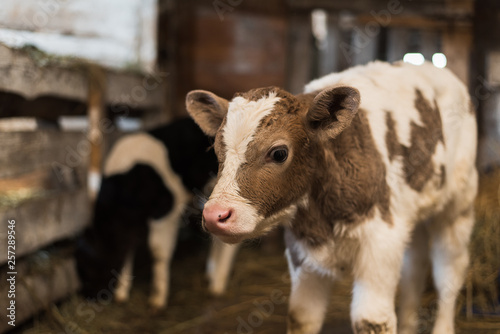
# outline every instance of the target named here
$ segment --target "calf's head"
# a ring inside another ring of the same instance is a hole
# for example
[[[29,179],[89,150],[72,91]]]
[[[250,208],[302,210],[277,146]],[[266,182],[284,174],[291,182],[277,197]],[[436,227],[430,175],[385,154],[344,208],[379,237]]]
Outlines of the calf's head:
[[[290,220],[295,213],[296,205],[309,190],[318,159],[318,152],[349,125],[357,112],[360,101],[359,93],[354,87],[336,86],[317,92],[295,96],[276,87],[263,88],[235,94],[232,100],[228,101],[210,92],[199,90],[192,91],[187,95],[186,102],[188,112],[206,134],[215,138],[214,147],[219,163],[217,183],[204,209],[203,216],[203,227],[226,243],[234,243],[261,235],[276,225]]]

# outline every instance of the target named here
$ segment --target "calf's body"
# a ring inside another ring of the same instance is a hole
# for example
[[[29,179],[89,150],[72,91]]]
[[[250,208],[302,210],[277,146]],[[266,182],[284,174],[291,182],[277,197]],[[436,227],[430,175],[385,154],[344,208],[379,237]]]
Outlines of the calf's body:
[[[351,316],[354,333],[415,333],[418,325],[417,311],[428,268],[432,267],[433,279],[438,292],[438,312],[433,334],[454,333],[454,304],[463,281],[468,259],[467,247],[473,223],[473,202],[477,189],[477,173],[475,167],[476,141],[476,121],[465,86],[451,72],[426,64],[419,66],[374,62],[315,80],[306,86],[304,94],[295,96],[275,87],[261,88],[237,95],[229,102],[206,91],[192,91],[187,98],[187,109],[206,134],[216,135],[215,150],[219,160],[218,181],[205,207],[203,223],[206,229],[225,242],[233,243],[259,236],[278,224],[285,225],[286,253],[292,280],[288,322],[288,333],[318,333],[322,325],[332,281],[349,272],[354,278]],[[402,287],[398,322],[396,318],[394,301],[399,281]]]

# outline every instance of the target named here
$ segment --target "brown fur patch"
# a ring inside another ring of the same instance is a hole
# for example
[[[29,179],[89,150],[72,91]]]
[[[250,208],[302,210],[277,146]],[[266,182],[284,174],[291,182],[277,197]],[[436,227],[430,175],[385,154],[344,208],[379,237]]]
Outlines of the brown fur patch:
[[[329,143],[329,147],[324,149],[324,157],[322,164],[319,168],[321,175],[316,176],[317,183],[313,185],[313,198],[318,198],[318,206],[322,208],[323,214],[331,219],[347,222],[360,221],[370,213],[374,206],[378,206],[385,220],[391,222],[389,207],[390,190],[386,182],[386,170],[382,158],[375,145],[364,109],[360,109],[350,127]]]
[[[220,177],[224,168],[224,164],[226,152],[226,147],[223,138],[223,133],[222,131],[218,131],[215,137],[214,144],[214,150],[218,159],[219,165],[218,169],[217,182]],[[220,129],[223,129],[226,123],[227,118],[225,116],[221,124]]]
[[[385,221],[392,225],[392,216],[390,210],[390,190],[386,180],[386,170],[382,158],[375,145],[364,110],[359,110],[358,114],[353,120],[351,126],[334,139],[327,143],[328,147],[316,147],[312,149],[318,154],[313,159],[316,163],[312,179],[311,200],[307,209],[299,207],[296,217],[292,223],[292,230],[297,238],[304,240],[311,246],[317,246],[331,239],[333,235],[333,228],[335,223],[358,223],[373,215],[373,209],[377,207]]]
[[[310,246],[316,247],[321,245],[332,239],[334,222],[332,220],[326,219],[322,215],[315,202],[311,202],[308,207],[299,206],[296,215],[292,221],[291,230],[297,239],[304,241]]]
[[[386,111],[386,122],[387,130],[385,138],[389,156],[390,162],[398,155],[402,155],[403,153],[402,145],[399,143],[397,133],[395,126],[395,122],[390,113]]]
[[[387,324],[388,323],[375,323],[365,320],[360,321],[354,324],[354,330],[355,334],[383,334],[390,333],[390,330]]]
[[[415,107],[419,112],[423,125],[421,126],[413,122],[410,123],[411,135],[411,146],[408,147],[399,143],[394,120],[389,112],[386,113],[386,124],[387,128],[386,137],[386,143],[390,160],[392,161],[396,155],[402,155],[406,182],[411,188],[417,191],[421,191],[427,182],[436,174],[432,160],[432,157],[435,152],[438,141],[444,144],[444,140],[441,116],[436,102],[434,100],[434,108],[421,92],[418,88],[415,92]],[[443,183],[446,170],[441,165],[441,177]]]
[[[234,94],[233,99],[236,97],[242,97],[250,101],[257,101],[261,99],[262,98],[269,96],[270,93],[273,92],[277,93],[277,96],[285,99],[293,95],[280,88],[276,86],[270,86],[268,87],[258,88],[250,90],[246,92],[238,92]]]
[[[414,123],[411,124],[411,147],[404,150],[404,161],[406,177],[407,182],[414,190],[421,191],[426,183],[434,174],[434,166],[431,158],[435,151],[438,142],[441,141],[444,145],[444,141],[441,117],[437,104],[434,100],[434,109],[428,99],[427,101],[419,89],[416,89],[415,107],[419,112],[423,126],[419,126]]]
[[[302,100],[284,91],[280,90],[277,94],[282,97],[280,101],[276,103],[273,112],[269,115],[263,118],[255,136],[257,138],[265,138],[265,141],[254,140],[248,145],[246,153],[246,163],[242,165],[238,171],[237,181],[240,189],[240,195],[245,198],[256,207],[261,215],[268,217],[285,208],[302,196],[309,189],[310,161],[309,151],[310,142],[300,117],[296,115],[302,110],[308,110]],[[270,145],[275,142],[284,140],[290,145],[288,159],[283,164],[267,163],[265,154],[271,149]]]

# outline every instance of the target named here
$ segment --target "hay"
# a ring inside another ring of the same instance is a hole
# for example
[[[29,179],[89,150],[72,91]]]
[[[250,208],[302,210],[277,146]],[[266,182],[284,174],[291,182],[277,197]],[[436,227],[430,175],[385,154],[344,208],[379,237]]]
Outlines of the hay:
[[[470,246],[471,254],[471,261],[467,279],[469,308],[482,313],[493,313],[500,315],[498,276],[500,268],[500,169],[496,170],[480,177],[479,193],[475,203],[476,217],[476,224],[473,233]]]

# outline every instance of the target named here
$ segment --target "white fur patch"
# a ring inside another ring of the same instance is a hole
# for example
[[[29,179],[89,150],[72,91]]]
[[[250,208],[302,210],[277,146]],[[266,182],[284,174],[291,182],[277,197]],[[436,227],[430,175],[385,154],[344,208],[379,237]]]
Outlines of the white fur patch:
[[[251,233],[255,228],[258,221],[260,220],[256,209],[249,205],[248,201],[239,195],[239,188],[236,180],[239,167],[246,162],[245,155],[249,144],[252,140],[262,119],[271,113],[275,105],[280,99],[274,91],[268,95],[256,101],[250,101],[242,97],[236,97],[230,102],[225,126],[223,129],[223,138],[226,149],[226,158],[224,162],[224,168],[221,172],[220,178],[211,195],[207,206],[212,202],[217,201],[223,202],[225,206],[231,207],[237,214],[239,223],[232,226],[232,232],[236,234],[244,234]]]
[[[224,162],[225,165],[220,178],[214,189],[211,198],[220,196],[223,194],[233,197],[239,197],[238,192],[239,190],[236,181],[236,174],[238,169],[245,161],[245,155],[248,145],[251,141],[262,119],[271,113],[275,105],[280,99],[275,92],[271,92],[268,97],[264,97],[256,101],[250,101],[242,97],[236,97],[230,102],[226,120],[226,124],[223,130],[223,138],[226,149],[226,158]]]
[[[242,97],[236,97],[229,103],[229,107],[227,115],[226,124],[223,131],[225,145],[226,143],[227,154],[237,158],[241,162],[245,162],[245,153],[248,145],[252,139],[261,121],[265,116],[269,115],[280,98],[276,96],[276,92],[271,92],[268,97],[263,97],[256,101],[250,101]]]
[[[118,141],[113,147],[106,160],[103,176],[109,176],[115,174],[124,173],[131,169],[136,163],[142,163],[151,166],[160,176],[163,180],[165,185],[173,194],[177,205],[183,205],[187,202],[189,195],[185,189],[179,176],[172,170],[169,160],[167,148],[159,141],[153,137],[145,133],[138,133],[136,134],[128,135]]]
[[[223,184],[227,185],[232,184],[237,187],[235,180],[237,171],[240,165],[245,162],[245,155],[248,145],[253,138],[262,118],[270,114],[273,109],[275,104],[280,98],[276,96],[276,93],[271,92],[268,97],[264,97],[256,101],[250,101],[242,97],[236,97],[230,102],[225,126],[223,130],[224,140],[226,147],[226,155],[225,166],[218,184]],[[230,189],[234,191],[238,189]]]

